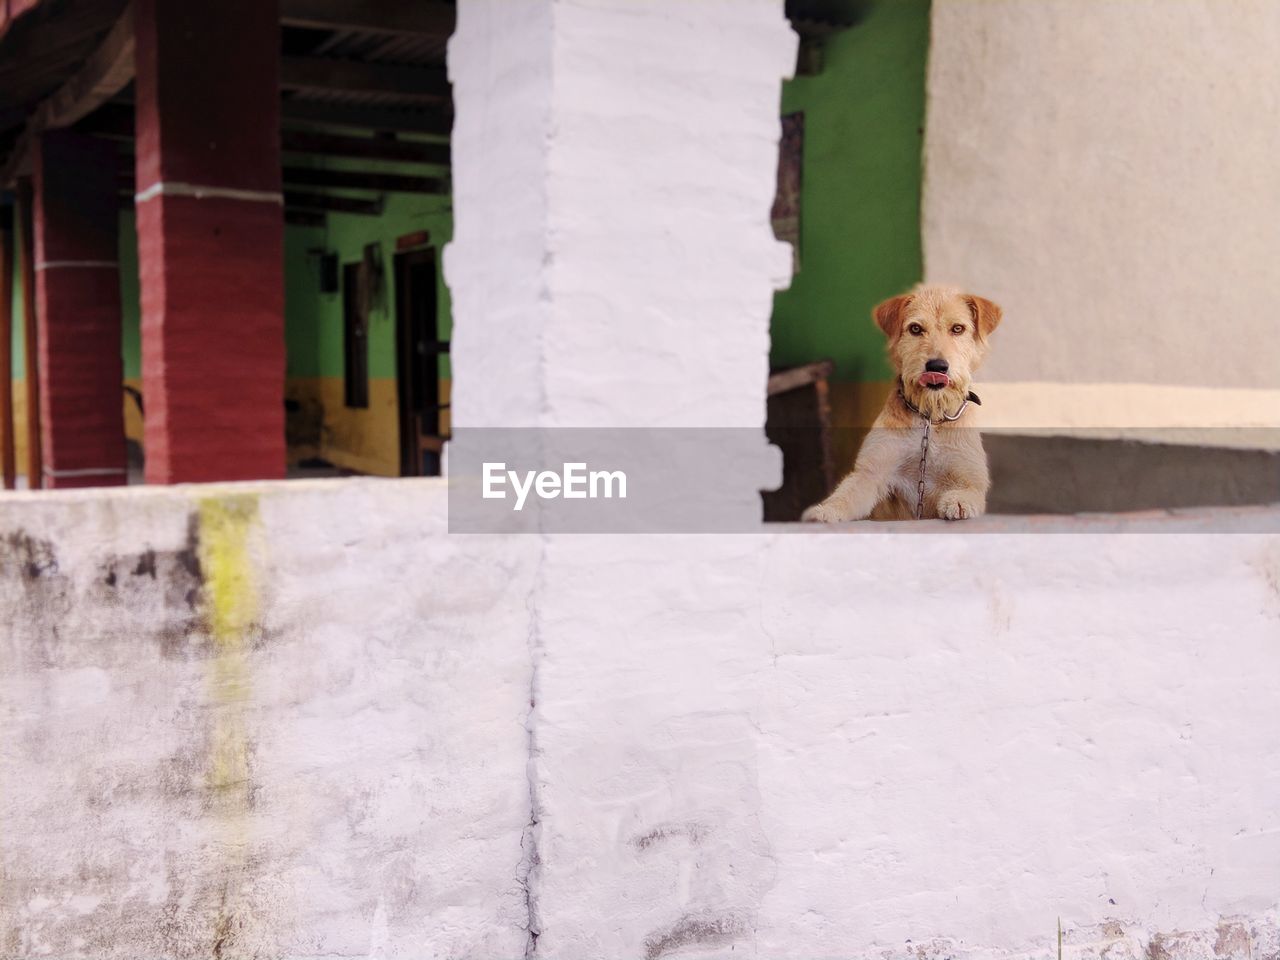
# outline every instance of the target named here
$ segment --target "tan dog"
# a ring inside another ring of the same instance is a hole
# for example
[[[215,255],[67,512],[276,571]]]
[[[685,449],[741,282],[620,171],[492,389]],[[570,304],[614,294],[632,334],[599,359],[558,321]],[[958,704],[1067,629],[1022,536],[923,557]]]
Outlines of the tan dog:
[[[907,294],[891,298],[875,308],[874,318],[887,337],[889,355],[898,377],[898,388],[891,394],[860,449],[853,469],[824,501],[807,509],[801,519],[812,522],[834,522],[868,519],[944,518],[951,520],[976,517],[984,513],[990,481],[985,453],[974,420],[973,404],[981,402],[970,392],[971,378],[987,351],[988,339],[1001,320],[1001,308],[989,300],[963,293],[959,288],[921,284]],[[923,492],[920,496],[922,446],[927,436]]]

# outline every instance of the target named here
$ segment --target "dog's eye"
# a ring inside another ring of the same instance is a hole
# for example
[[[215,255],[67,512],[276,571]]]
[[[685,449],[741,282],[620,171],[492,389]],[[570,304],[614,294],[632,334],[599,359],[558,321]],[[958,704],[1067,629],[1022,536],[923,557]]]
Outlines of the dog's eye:
[[[951,328],[951,333],[955,335],[960,335],[965,332],[966,328],[963,324],[954,324]]]
[[[920,323],[911,323],[907,328],[909,333],[915,336],[919,336],[925,331]]]

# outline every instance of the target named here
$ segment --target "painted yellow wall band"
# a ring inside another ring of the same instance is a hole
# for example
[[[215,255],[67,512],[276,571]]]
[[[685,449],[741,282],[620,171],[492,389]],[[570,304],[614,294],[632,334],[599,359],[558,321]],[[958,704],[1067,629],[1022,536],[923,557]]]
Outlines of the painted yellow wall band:
[[[1280,390],[1224,388],[1128,383],[985,382],[976,387],[984,402],[977,422],[984,428],[1019,434],[1041,434],[1202,446],[1273,450],[1280,447]]]

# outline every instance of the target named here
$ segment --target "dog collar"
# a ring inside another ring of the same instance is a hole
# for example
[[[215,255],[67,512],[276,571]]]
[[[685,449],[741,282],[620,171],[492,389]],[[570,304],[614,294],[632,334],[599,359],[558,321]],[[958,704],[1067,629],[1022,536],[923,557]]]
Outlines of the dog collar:
[[[931,420],[916,406],[906,397],[903,384],[900,378],[898,385],[898,395],[910,410],[931,424],[937,425],[946,422],[954,422],[963,414],[970,402],[981,406],[981,400],[975,392],[969,391],[959,408],[954,414],[943,414],[940,420]]]

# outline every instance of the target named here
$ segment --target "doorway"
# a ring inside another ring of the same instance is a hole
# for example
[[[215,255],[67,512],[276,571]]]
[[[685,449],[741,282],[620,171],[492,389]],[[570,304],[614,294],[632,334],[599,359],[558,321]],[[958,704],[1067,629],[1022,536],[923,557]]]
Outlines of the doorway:
[[[360,263],[344,264],[342,276],[344,368],[344,403],[347,408],[367,409],[369,405],[368,351],[368,318],[363,304],[361,276],[362,270]]]
[[[441,474],[441,456],[445,439],[441,430],[441,412],[445,409],[440,396],[440,357],[449,352],[449,342],[440,340],[438,324],[436,250],[432,247],[420,247],[395,254],[397,374],[401,476],[435,476]]]

